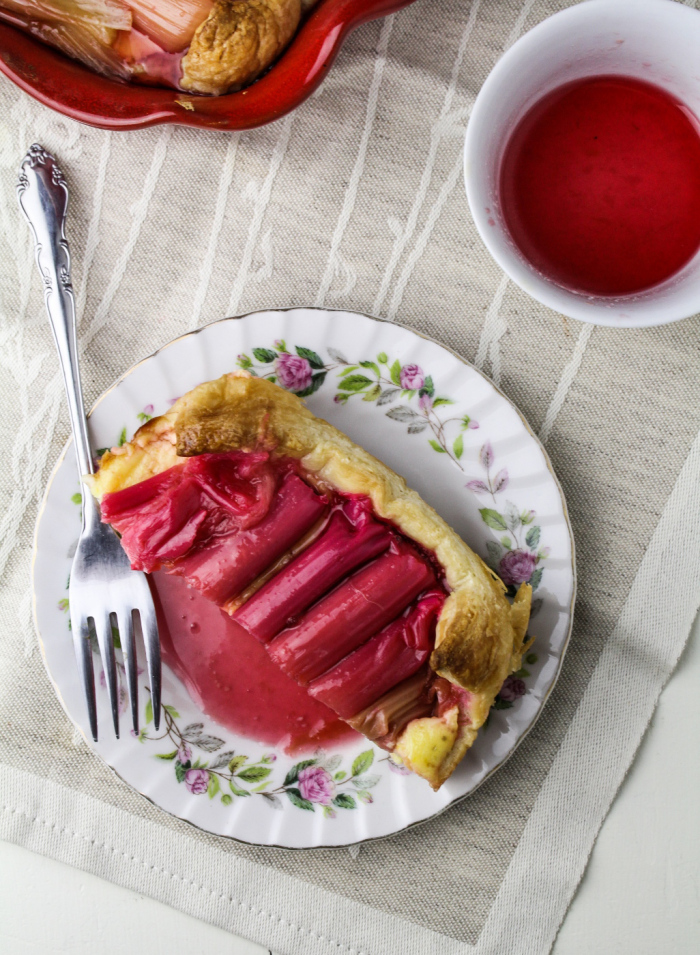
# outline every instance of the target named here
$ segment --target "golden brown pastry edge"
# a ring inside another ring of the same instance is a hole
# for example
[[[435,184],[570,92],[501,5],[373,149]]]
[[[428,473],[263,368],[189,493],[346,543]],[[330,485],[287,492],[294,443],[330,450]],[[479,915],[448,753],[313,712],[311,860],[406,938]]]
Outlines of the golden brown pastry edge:
[[[181,88],[195,92],[216,95],[238,90],[250,84],[279,57],[297,32],[302,14],[302,0],[216,0],[206,19],[199,26],[182,61]]]

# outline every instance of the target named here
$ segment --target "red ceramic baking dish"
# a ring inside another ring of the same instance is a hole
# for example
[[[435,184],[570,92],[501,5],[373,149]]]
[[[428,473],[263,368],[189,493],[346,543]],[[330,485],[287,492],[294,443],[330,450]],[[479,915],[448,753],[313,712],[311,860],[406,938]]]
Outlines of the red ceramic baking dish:
[[[216,97],[200,96],[169,89],[128,84],[103,77],[11,26],[0,24],[0,70],[17,85],[42,103],[78,121],[104,129],[135,129],[166,123],[221,130],[239,130],[258,127],[284,116],[309,96],[322,82],[348,33],[362,23],[384,16],[410,4],[414,0],[321,0],[300,28],[290,46],[268,72],[246,89]]]

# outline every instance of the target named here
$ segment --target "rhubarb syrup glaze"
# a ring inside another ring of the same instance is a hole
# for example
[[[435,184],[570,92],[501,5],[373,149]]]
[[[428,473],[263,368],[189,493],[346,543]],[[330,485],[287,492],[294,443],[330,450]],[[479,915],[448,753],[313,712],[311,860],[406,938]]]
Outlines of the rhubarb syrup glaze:
[[[623,76],[603,76],[574,81],[547,94],[529,110],[516,127],[506,147],[501,167],[500,186],[502,212],[514,242],[533,265],[560,285],[578,292],[604,296],[632,294],[652,287],[670,278],[687,264],[700,249],[700,139],[697,120],[686,107],[663,90],[651,84]]]
[[[310,751],[319,746],[350,741],[359,736],[329,708],[312,697],[273,663],[262,644],[207,598],[189,586],[182,578],[159,571],[150,576],[158,620],[163,660],[183,682],[192,698],[208,716],[235,733],[294,754]]]

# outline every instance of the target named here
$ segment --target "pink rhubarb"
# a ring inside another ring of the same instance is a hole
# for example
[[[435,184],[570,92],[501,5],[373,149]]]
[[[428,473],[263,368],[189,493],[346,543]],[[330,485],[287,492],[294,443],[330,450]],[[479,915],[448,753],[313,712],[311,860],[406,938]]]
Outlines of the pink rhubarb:
[[[395,538],[390,551],[357,572],[315,605],[295,626],[281,633],[269,646],[270,656],[286,673],[304,685],[320,676],[394,619],[423,591],[436,583],[433,571],[417,551],[404,540]]]
[[[348,501],[333,514],[326,529],[320,537],[259,590],[233,615],[235,620],[261,641],[267,643],[292,621],[350,573],[388,548],[391,542],[391,531],[371,517],[371,502],[365,498],[356,498]]]
[[[162,567],[186,578],[212,600],[220,605],[239,593],[292,546],[328,509],[328,499],[316,492],[291,470],[274,467],[267,453],[232,452],[228,454],[207,454],[198,456],[135,485],[105,496],[101,504],[102,516],[122,534],[122,543],[135,568],[152,572]]]
[[[426,595],[403,616],[396,620],[309,686],[308,691],[316,699],[330,707],[344,719],[355,716],[399,683],[416,673],[427,662],[434,645],[434,631],[445,597],[443,591],[433,591]]]
[[[194,552],[180,559],[171,566],[171,572],[184,577],[207,597],[221,606],[244,590],[265,570],[285,553],[322,515],[327,507],[327,499],[318,494],[292,472],[283,478],[266,517],[253,527],[219,539],[215,538]]]
[[[396,738],[400,732],[411,720],[433,715],[434,703],[434,695],[431,691],[433,672],[427,665],[390,690],[365,709],[346,721],[356,730],[390,751],[394,748]]]

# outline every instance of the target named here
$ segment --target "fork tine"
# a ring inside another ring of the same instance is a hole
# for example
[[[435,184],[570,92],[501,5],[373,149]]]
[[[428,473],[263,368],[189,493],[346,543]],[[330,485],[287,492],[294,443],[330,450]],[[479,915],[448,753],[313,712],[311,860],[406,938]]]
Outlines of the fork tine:
[[[119,739],[119,700],[111,619],[108,614],[93,616],[95,629],[105,675],[111,709],[114,728],[116,738]]]
[[[89,637],[89,632],[86,618],[82,617],[78,621],[74,617],[71,623],[76,660],[84,691],[84,695],[87,707],[91,734],[96,743],[98,738],[96,704],[92,655],[92,649]]]
[[[160,722],[161,704],[161,664],[160,647],[156,617],[154,608],[152,604],[139,607],[139,613],[144,642],[151,693],[155,729],[158,730]]]
[[[126,674],[126,679],[129,697],[133,729],[136,734],[139,730],[138,705],[138,691],[137,664],[132,613],[117,613],[119,635],[124,657],[124,663]]]

